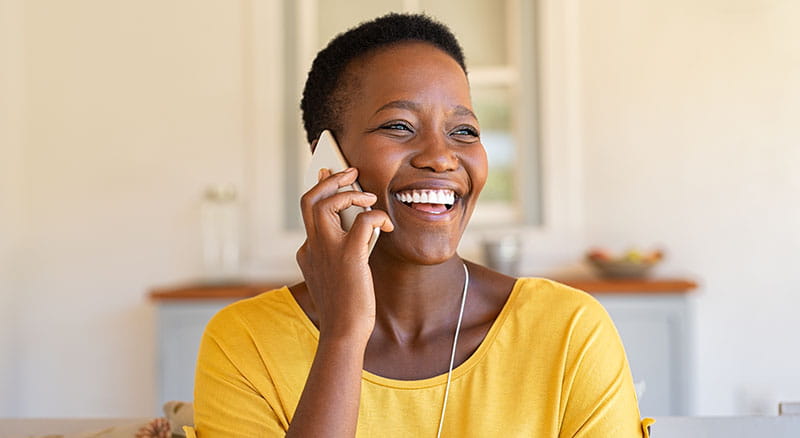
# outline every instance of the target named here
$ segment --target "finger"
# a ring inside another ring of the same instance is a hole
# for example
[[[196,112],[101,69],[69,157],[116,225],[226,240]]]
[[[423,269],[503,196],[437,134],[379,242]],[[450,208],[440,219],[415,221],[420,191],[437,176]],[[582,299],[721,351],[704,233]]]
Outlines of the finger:
[[[347,236],[346,250],[365,251],[362,255],[370,256],[366,251],[374,229],[378,228],[385,232],[390,232],[394,230],[394,226],[386,212],[381,210],[371,210],[373,211],[363,212],[357,216],[352,228]]]
[[[357,180],[358,172],[356,168],[348,168],[340,172],[332,173],[330,169],[323,168],[320,173],[323,178],[313,187],[309,191],[324,197],[329,196],[334,193],[340,188],[353,184]]]
[[[340,187],[345,187],[355,182],[357,178],[357,170],[353,168],[349,168],[341,172],[333,174],[329,169],[321,168],[319,174],[322,178],[319,182],[307,191],[301,198],[301,207],[303,203],[312,204],[323,198],[330,196],[338,191]]]
[[[319,182],[331,175],[331,170],[326,168],[320,168],[318,172],[318,181],[316,182]]]
[[[347,186],[355,182],[357,176],[357,172],[353,167],[332,175],[329,169],[321,168],[318,175],[324,178],[321,181],[304,194],[302,196],[300,200],[301,212],[307,236],[310,236],[315,228],[313,210],[313,206],[320,200],[331,196],[337,192],[339,188]]]
[[[385,211],[378,209],[360,213],[357,217],[352,229],[359,227],[363,227],[369,231],[375,228],[380,228],[381,231],[390,232],[394,230],[394,225],[388,215]]]
[[[313,208],[313,218],[315,229],[315,234],[329,239],[344,235],[341,221],[340,212],[352,206],[366,207],[370,207],[377,201],[377,197],[371,193],[356,191],[348,191],[338,193],[322,200],[315,204]]]

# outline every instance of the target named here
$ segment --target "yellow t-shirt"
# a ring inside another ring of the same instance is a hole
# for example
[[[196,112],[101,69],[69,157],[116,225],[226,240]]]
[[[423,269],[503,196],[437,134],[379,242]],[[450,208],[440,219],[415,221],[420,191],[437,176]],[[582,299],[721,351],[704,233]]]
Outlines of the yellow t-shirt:
[[[578,437],[619,438],[644,437],[629,366],[617,331],[603,307],[588,294],[549,280],[529,278],[517,280],[510,297],[478,349],[463,363],[454,369],[442,437]],[[316,349],[319,333],[285,287],[230,305],[218,313],[208,324],[201,344],[195,382],[195,426],[199,438],[283,436],[288,428],[303,389]],[[357,437],[436,437],[447,374],[421,380],[406,381],[386,378],[363,371]]]

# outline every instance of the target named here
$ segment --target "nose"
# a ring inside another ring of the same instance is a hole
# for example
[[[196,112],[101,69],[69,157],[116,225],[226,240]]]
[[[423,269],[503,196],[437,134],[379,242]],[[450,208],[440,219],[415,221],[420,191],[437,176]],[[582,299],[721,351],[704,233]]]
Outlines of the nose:
[[[435,172],[444,172],[456,170],[459,166],[459,160],[455,151],[449,140],[445,134],[436,133],[432,133],[418,139],[418,152],[411,158],[411,165],[417,168],[424,169],[429,169]]]

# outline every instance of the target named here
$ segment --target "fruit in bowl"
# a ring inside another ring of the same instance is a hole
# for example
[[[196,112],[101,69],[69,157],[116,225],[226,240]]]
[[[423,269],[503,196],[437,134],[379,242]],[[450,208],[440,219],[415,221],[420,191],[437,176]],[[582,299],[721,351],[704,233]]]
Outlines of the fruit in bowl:
[[[631,249],[622,254],[616,254],[604,249],[593,249],[587,252],[586,258],[591,265],[594,266],[601,276],[612,278],[638,278],[645,277],[654,266],[663,259],[663,252],[660,250],[656,250],[644,252],[635,249]]]

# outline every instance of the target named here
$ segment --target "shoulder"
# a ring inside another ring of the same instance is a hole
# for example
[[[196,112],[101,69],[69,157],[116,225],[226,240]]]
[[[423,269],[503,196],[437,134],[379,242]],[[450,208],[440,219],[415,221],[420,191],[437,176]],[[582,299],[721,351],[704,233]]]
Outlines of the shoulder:
[[[287,325],[297,324],[299,319],[289,289],[285,287],[268,291],[253,297],[235,302],[225,307],[213,316],[206,327],[206,335],[216,337],[227,337],[244,332],[251,334],[255,332],[273,331]]]
[[[518,306],[534,307],[538,311],[554,312],[561,314],[565,313],[570,314],[576,311],[605,314],[605,310],[599,302],[592,296],[585,292],[552,280],[541,278],[519,278],[516,283],[512,294]]]
[[[605,309],[594,297],[585,292],[551,280],[540,278],[520,278],[515,285],[508,304],[510,316],[518,324],[529,326],[533,325],[540,329],[545,329],[573,333],[577,332],[587,334],[599,327],[610,328],[615,332],[613,323]]]
[[[312,324],[302,316],[302,311],[294,300],[287,287],[263,293],[255,297],[233,303],[220,310],[208,323],[203,334],[200,347],[198,363],[213,366],[229,362],[234,363],[240,372],[246,372],[252,379],[259,380],[252,376],[264,374],[264,367],[272,371],[284,366],[297,368],[299,364],[311,363],[318,337]]]

